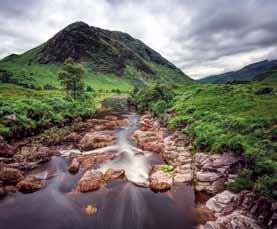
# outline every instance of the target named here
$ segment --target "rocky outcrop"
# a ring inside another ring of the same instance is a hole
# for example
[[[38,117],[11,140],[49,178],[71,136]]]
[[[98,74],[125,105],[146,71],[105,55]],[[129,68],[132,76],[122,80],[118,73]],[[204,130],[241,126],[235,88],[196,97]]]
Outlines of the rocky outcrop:
[[[238,194],[231,193],[231,192],[226,190],[210,198],[206,203],[206,207],[214,213],[216,220],[207,222],[205,225],[200,227],[201,228],[213,229],[222,228],[232,229],[239,228],[245,229],[250,228],[256,229],[265,227],[268,228],[275,228],[277,225],[276,216],[277,212],[276,210],[277,204],[271,200],[265,197],[257,196],[253,193],[249,191],[243,191]]]
[[[226,183],[232,179],[235,175],[235,174],[241,166],[243,160],[240,156],[230,153],[216,154],[210,155],[203,153],[196,153],[193,158],[195,171],[194,169],[194,177],[195,189],[198,191],[202,191],[206,192],[210,194],[215,194],[223,190],[224,190]]]
[[[108,146],[113,144],[114,140],[115,140],[115,136],[113,132],[101,132],[95,131],[97,132],[90,132],[85,135],[81,140],[79,145],[82,150],[91,150]]]
[[[241,214],[241,212],[237,210],[228,215],[218,217],[216,221],[212,222],[207,222],[205,226],[200,226],[199,229],[246,229],[262,229],[265,227],[263,227],[259,224],[257,222],[254,218],[251,218],[247,216]]]
[[[98,189],[104,185],[104,181],[102,172],[93,169],[85,172],[83,176],[82,176],[75,189],[73,190],[76,192],[87,192],[94,191]]]
[[[34,176],[30,176],[32,175],[26,177],[18,183],[17,184],[16,186],[19,191],[27,193],[34,192],[42,188],[43,186],[43,184],[40,179],[39,179]]]
[[[175,132],[174,134],[164,138],[163,143],[164,150],[162,155],[165,161],[169,164],[173,166],[174,166],[173,175],[175,184],[176,183],[191,183],[193,179],[193,162],[191,153],[188,150],[184,143],[186,142],[180,137],[183,136],[178,133],[180,132]]]
[[[120,179],[124,179],[125,177],[125,171],[122,169],[114,169],[110,168],[105,172],[104,176],[104,180],[107,182],[108,181]]]

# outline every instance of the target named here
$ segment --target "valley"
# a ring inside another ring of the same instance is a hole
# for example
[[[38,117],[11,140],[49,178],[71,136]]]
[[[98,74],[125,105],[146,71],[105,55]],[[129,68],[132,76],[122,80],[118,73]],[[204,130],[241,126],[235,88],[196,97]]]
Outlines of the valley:
[[[125,229],[129,228],[144,229],[170,228],[175,229],[275,229],[277,225],[277,103],[276,60],[266,60],[247,65],[239,70],[194,80],[152,48],[125,32],[104,29],[78,21],[66,26],[43,43],[21,54],[12,54],[0,60],[0,228],[6,229],[45,228],[70,228]],[[182,67],[187,66],[177,57],[187,50],[180,49],[172,59]]]

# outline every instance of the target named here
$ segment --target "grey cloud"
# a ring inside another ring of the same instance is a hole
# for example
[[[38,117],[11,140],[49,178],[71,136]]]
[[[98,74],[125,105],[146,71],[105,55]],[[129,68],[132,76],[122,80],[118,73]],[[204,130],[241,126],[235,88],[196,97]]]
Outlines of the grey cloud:
[[[143,41],[159,52],[179,67],[185,72],[189,71],[195,77],[236,69],[251,61],[258,61],[262,58],[271,58],[275,56],[277,41],[277,1],[273,0],[231,0],[140,0],[82,0],[82,4],[77,4],[75,0],[53,0],[49,1],[43,0],[0,0],[0,40],[5,47],[0,48],[0,58],[12,52],[27,50],[45,41],[59,29],[76,20],[82,20],[92,25],[114,30],[122,30]]]

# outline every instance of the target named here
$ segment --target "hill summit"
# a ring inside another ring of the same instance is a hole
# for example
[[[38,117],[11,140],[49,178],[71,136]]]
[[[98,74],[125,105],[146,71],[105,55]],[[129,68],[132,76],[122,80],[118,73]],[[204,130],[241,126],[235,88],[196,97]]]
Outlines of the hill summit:
[[[191,82],[190,78],[174,65],[164,58],[157,52],[152,49],[139,40],[132,37],[129,34],[117,31],[111,31],[91,26],[83,22],[76,22],[64,28],[45,43],[21,55],[11,55],[0,61],[0,70],[4,70],[9,71],[13,74],[15,78],[20,78],[20,73],[16,70],[20,67],[28,77],[34,78],[38,82],[43,78],[47,77],[43,72],[43,68],[51,68],[51,74],[55,73],[55,69],[69,57],[83,64],[86,70],[87,79],[92,82],[96,75],[99,82],[99,74],[105,78],[111,74],[116,77],[129,81],[132,84],[143,84],[151,82],[182,83]]]

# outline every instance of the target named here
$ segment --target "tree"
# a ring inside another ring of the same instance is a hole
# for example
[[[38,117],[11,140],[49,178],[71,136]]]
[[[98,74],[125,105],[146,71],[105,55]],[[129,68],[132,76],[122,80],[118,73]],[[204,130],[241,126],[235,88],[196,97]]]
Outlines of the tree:
[[[58,74],[59,79],[67,94],[67,95],[72,97],[75,99],[83,95],[84,91],[84,71],[83,67],[79,64],[74,63],[73,58],[68,58],[70,59],[66,59],[61,69],[61,70]]]
[[[86,91],[89,92],[94,92],[93,88],[89,85],[88,87],[87,85]]]

